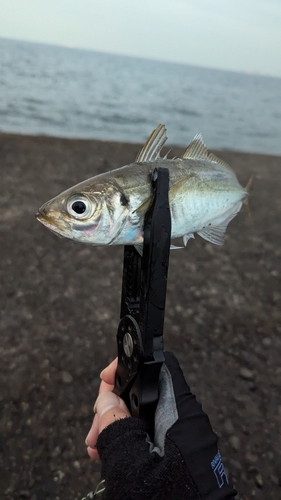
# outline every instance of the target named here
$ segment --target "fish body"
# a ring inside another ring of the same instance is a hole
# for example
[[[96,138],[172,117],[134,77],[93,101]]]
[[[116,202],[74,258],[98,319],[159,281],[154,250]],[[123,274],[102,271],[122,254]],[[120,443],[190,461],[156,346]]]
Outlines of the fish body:
[[[143,241],[143,228],[144,216],[152,201],[152,190],[151,177],[156,167],[165,167],[169,169],[170,182],[169,197],[172,225],[171,238],[183,237],[184,246],[197,233],[203,238],[216,244],[223,244],[226,227],[239,211],[248,194],[248,189],[241,186],[235,174],[227,164],[208,151],[200,135],[195,137],[181,158],[168,159],[160,157],[160,152],[166,140],[166,128],[160,124],[152,133],[138,154],[135,162],[107,173],[103,173],[80,183],[57,196],[43,205],[37,215],[37,219],[59,236],[94,245],[136,245],[139,249]]]

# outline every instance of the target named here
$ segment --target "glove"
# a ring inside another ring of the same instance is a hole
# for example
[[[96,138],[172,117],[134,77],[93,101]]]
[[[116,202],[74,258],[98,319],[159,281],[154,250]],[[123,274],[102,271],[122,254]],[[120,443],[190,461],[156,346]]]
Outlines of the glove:
[[[176,358],[172,353],[165,352],[165,364],[162,370],[160,381],[160,397],[155,416],[155,442],[159,447],[161,455],[165,454],[165,446],[169,440],[175,445],[180,452],[185,464],[187,476],[191,478],[199,493],[199,498],[210,500],[233,498],[237,493],[230,484],[223,465],[220,453],[217,446],[218,439],[212,428],[208,417],[203,411],[185,380],[183,373]]]
[[[178,362],[172,353],[165,352],[165,363],[162,367],[159,385],[160,396],[155,415],[155,430],[154,443],[151,442],[140,419],[129,417],[120,419],[109,425],[100,433],[97,442],[97,449],[102,462],[102,476],[105,481],[105,489],[102,498],[106,500],[163,500],[221,500],[234,498],[236,493],[228,479],[217,446],[217,437],[211,427],[209,419],[196,399],[191,393]],[[116,409],[116,414],[120,414],[120,403]]]

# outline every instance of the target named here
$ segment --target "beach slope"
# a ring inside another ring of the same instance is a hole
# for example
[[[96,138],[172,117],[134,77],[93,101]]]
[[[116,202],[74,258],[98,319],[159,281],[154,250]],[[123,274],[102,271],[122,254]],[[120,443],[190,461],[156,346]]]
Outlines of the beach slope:
[[[100,370],[117,354],[115,338],[119,315],[122,263],[122,247],[101,248],[85,246],[58,238],[36,221],[35,213],[44,202],[76,183],[99,173],[119,167],[134,160],[140,146],[133,144],[0,134],[1,211],[0,286],[1,314],[1,395],[3,471],[0,481],[0,498],[62,499],[81,498],[99,482],[99,464],[92,464],[87,457],[84,440],[92,420],[92,407],[98,390]],[[228,472],[240,493],[240,500],[259,499],[275,500],[281,496],[281,442],[280,429],[281,407],[281,272],[280,268],[281,246],[281,161],[280,157],[223,151],[215,153],[234,169],[243,186],[254,173],[255,179],[249,202],[251,219],[245,208],[229,225],[224,246],[217,247],[197,237],[188,243],[186,249],[171,252],[165,326],[165,347],[178,356],[188,382],[202,404],[220,438],[220,448]],[[171,155],[179,155],[184,150],[173,148]]]

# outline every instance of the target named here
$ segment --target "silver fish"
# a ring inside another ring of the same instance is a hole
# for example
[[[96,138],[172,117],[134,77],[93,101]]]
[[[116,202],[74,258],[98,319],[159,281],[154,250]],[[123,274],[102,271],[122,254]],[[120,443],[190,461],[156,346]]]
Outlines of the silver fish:
[[[227,164],[208,151],[200,135],[196,136],[180,158],[160,157],[160,152],[167,139],[165,125],[159,125],[151,134],[137,156],[135,162],[112,171],[98,175],[74,186],[44,204],[36,215],[37,219],[59,236],[94,245],[134,245],[140,249],[143,241],[143,226],[144,216],[152,201],[151,175],[156,167],[161,166],[169,169],[170,179],[169,199],[172,222],[172,238],[183,237],[183,245],[196,233],[206,240],[218,245],[223,244],[225,232],[228,224],[237,214],[248,196],[249,184],[244,188],[240,185],[235,174]]]

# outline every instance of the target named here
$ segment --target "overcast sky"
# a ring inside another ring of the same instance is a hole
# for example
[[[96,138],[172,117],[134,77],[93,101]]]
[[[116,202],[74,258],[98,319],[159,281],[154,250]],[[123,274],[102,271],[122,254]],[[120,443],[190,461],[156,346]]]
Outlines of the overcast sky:
[[[152,59],[172,61],[238,71],[257,72],[281,77],[281,0],[97,0],[0,0],[0,36],[31,41],[49,43],[143,57]]]

